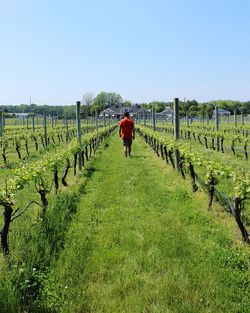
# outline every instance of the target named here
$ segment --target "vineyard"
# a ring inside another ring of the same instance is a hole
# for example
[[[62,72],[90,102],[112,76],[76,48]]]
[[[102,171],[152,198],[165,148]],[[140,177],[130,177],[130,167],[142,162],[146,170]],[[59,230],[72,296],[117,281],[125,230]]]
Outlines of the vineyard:
[[[176,139],[176,126],[169,121],[162,123],[136,121],[136,134],[131,157],[126,159],[122,153],[122,145],[118,137],[117,120],[101,121],[97,119],[81,121],[79,114],[76,121],[60,123],[38,124],[6,125],[0,138],[0,205],[1,209],[0,226],[1,243],[0,266],[0,312],[191,312],[240,312],[245,313],[250,312],[249,290],[250,284],[250,190],[249,135],[250,129],[248,125],[237,126],[226,124],[219,127],[196,122],[191,125],[180,124]]]

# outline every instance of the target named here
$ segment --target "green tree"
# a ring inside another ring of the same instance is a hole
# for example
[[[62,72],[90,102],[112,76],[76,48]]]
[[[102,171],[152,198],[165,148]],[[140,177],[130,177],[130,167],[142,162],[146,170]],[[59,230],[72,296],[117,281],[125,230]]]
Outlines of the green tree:
[[[242,103],[244,112],[246,114],[250,114],[250,101],[246,102],[244,102]]]
[[[148,104],[149,108],[153,109],[152,108],[154,107],[155,108],[155,112],[158,113],[163,111],[167,105],[167,103],[159,101],[153,101]]]
[[[123,100],[121,96],[121,95],[118,94],[113,92],[106,93],[108,92],[101,92],[94,98],[92,106],[92,111],[95,111],[96,109],[99,111],[101,111],[109,107],[116,106],[114,107],[118,107],[122,105],[123,104]]]
[[[198,112],[199,103],[195,100],[189,100],[185,102],[180,102],[180,115],[182,116],[186,116],[188,114],[190,116],[197,116]]]
[[[238,114],[239,113],[241,112],[241,105],[240,101],[230,100],[216,100],[215,102],[214,100],[214,105],[218,106],[218,108],[227,110],[231,112],[232,114],[235,109],[236,109]]]
[[[213,109],[214,109],[212,104],[208,103],[204,103],[200,104],[200,105],[198,109],[198,113],[203,119],[207,117],[207,115],[210,119],[211,118],[213,114]]]
[[[131,107],[132,103],[131,101],[127,100],[126,100],[121,104],[126,107]]]
[[[83,95],[82,102],[82,111],[84,115],[89,116],[91,113],[91,105],[93,104],[94,96],[93,94],[88,92]]]
[[[65,106],[63,110],[63,115],[66,116],[67,116],[67,118],[71,119],[75,118],[76,114],[76,110],[75,105],[71,105],[73,106]]]

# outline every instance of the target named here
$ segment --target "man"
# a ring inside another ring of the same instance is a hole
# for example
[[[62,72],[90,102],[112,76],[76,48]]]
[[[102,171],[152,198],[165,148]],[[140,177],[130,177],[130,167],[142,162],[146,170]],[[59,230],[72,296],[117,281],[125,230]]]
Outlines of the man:
[[[119,126],[119,136],[122,138],[124,147],[124,151],[125,157],[130,156],[131,154],[131,150],[132,140],[136,138],[135,137],[134,122],[130,119],[129,114],[129,112],[125,112],[124,114],[124,118],[120,121]]]

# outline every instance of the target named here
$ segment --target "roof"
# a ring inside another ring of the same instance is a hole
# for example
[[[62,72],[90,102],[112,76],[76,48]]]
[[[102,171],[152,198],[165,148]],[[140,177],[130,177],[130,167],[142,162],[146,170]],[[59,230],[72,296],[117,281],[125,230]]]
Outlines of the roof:
[[[218,109],[219,113],[220,112],[230,113],[230,111],[223,109]],[[215,111],[215,110],[214,109],[214,111]]]
[[[143,113],[143,112],[147,113],[152,112],[149,109],[145,108],[140,108],[133,106],[129,106],[131,107],[111,107],[106,109],[101,112],[100,113],[101,117],[104,113],[114,115],[123,114],[124,112],[128,112],[132,114]]]
[[[144,108],[138,108],[138,109],[137,113],[141,113],[146,112],[144,113],[149,113],[152,111],[150,109]]]
[[[106,109],[101,112],[100,111],[100,116],[103,116],[104,113],[111,115],[115,115],[122,114],[127,111],[132,114],[136,114],[145,112],[147,114],[151,113],[151,110],[147,108],[139,108],[134,106],[126,107],[116,107],[112,106],[112,107]],[[161,112],[156,114],[159,115],[171,115],[173,114],[173,110],[169,107],[167,107]]]
[[[218,109],[218,113],[221,114],[225,114],[229,115],[232,113],[230,111],[223,109]],[[213,110],[213,114],[215,114],[215,111],[217,110]]]
[[[173,110],[169,107],[165,108],[162,112],[159,113],[163,115],[166,114],[173,114]]]
[[[12,113],[17,117],[26,117],[30,115],[30,113]]]

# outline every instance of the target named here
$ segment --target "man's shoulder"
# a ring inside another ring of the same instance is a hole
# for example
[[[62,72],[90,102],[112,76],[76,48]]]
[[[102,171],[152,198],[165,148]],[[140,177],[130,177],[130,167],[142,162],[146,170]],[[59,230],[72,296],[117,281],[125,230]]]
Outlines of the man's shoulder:
[[[127,124],[128,125],[129,124],[134,125],[134,121],[132,119],[128,118],[125,118],[120,121],[120,125],[123,124]]]

